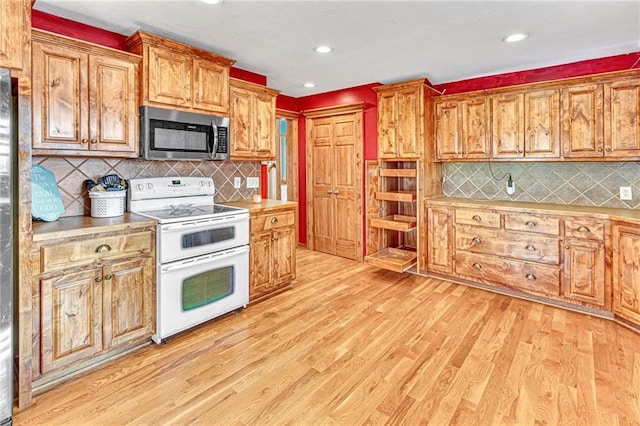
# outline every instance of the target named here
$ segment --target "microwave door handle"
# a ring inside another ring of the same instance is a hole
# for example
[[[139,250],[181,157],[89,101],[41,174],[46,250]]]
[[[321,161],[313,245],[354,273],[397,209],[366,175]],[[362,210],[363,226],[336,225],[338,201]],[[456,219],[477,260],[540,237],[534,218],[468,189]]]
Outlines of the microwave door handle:
[[[213,132],[213,140],[214,138],[213,148],[211,154],[211,159],[215,159],[217,152],[219,142],[218,139],[218,126],[212,120],[211,126],[212,124]]]

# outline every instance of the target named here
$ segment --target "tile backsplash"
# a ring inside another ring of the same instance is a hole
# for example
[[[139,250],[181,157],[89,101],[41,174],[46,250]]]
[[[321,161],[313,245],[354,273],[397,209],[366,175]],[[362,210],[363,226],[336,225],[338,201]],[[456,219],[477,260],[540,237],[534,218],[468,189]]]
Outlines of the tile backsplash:
[[[445,196],[454,197],[494,200],[504,200],[622,208],[640,208],[640,162],[483,162],[479,163],[449,162],[443,164],[443,192]],[[632,187],[633,201],[620,201],[618,189],[622,186]],[[505,173],[510,173],[517,189],[513,195],[507,195],[505,188],[507,179]],[[493,176],[503,179],[497,181]]]
[[[258,194],[260,189],[246,189],[246,177],[260,177],[260,162],[212,161],[153,161],[133,159],[66,157],[56,157],[34,156],[33,163],[41,165],[55,174],[65,209],[63,216],[69,216],[90,215],[91,206],[89,197],[82,183],[87,179],[96,180],[103,176],[110,174],[116,174],[125,179],[153,177],[176,176],[206,176],[214,179],[216,189],[215,202],[233,201],[251,198],[254,194]],[[236,190],[233,185],[234,177],[242,177],[242,188]]]

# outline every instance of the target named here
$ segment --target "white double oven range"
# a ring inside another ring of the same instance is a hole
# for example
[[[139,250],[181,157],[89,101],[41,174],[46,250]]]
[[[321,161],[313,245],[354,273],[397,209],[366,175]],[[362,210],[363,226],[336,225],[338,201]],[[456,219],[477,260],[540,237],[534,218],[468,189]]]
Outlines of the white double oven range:
[[[129,183],[128,200],[128,211],[157,220],[157,292],[156,332],[152,337],[154,342],[161,343],[170,336],[211,319],[245,306],[249,297],[249,212],[245,209],[214,204],[215,187],[212,178],[186,177],[166,177],[162,178],[130,179]]]

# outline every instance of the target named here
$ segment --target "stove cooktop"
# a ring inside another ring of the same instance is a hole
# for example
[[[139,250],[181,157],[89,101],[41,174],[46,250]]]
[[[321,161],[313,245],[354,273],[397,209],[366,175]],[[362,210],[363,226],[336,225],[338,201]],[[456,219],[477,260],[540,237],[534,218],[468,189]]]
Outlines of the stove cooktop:
[[[203,205],[183,204],[178,204],[169,208],[153,210],[134,211],[134,213],[157,220],[160,223],[168,223],[179,222],[196,219],[201,219],[212,218],[231,215],[234,213],[247,213],[246,209],[216,204]]]

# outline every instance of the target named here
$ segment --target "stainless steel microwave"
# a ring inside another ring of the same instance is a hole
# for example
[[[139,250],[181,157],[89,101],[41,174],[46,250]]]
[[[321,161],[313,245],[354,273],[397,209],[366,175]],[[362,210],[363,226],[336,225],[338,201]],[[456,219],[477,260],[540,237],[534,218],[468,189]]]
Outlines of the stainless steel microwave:
[[[146,106],[141,106],[140,111],[140,124],[141,156],[148,160],[228,160],[230,156],[229,131],[229,118],[203,114]]]

